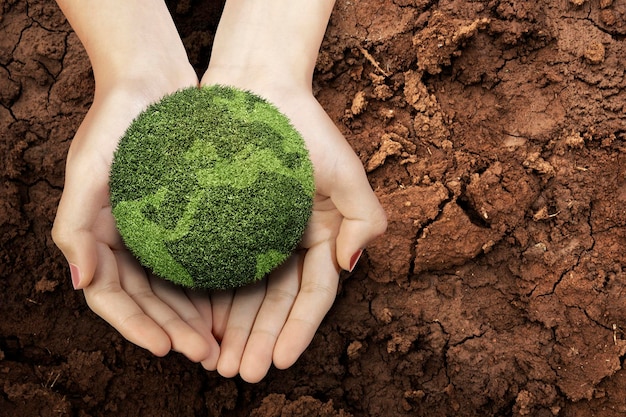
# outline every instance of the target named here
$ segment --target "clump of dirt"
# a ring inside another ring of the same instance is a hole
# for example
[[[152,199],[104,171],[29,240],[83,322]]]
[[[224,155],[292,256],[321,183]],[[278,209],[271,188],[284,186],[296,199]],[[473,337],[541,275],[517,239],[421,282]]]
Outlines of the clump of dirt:
[[[617,416],[626,413],[626,358],[626,130],[626,4],[613,0],[537,1],[338,0],[321,49],[314,82],[315,94],[359,155],[390,220],[388,233],[371,244],[356,271],[344,279],[336,302],[305,355],[288,371],[273,371],[257,386],[221,378],[174,354],[160,360],[127,342],[88,309],[80,293],[72,292],[66,266],[49,233],[62,188],[64,159],[71,139],[90,105],[93,85],[88,59],[56,5],[41,1],[5,2],[0,6],[0,132],[0,151],[5,160],[0,191],[0,315],[0,409],[8,415],[382,416]],[[195,67],[201,73],[206,63],[222,3],[174,0],[169,3]]]

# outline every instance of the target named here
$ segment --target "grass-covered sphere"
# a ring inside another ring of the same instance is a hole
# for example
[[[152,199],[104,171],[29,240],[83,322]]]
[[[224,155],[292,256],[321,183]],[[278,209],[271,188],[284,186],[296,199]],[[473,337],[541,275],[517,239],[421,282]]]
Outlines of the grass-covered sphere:
[[[303,139],[286,117],[267,101],[251,93],[223,86],[184,89],[164,98],[139,115],[124,134],[114,155],[110,176],[110,190],[112,210],[119,231],[126,245],[142,264],[152,270],[156,275],[187,287],[221,289],[239,287],[260,279],[287,259],[300,241],[311,213],[314,191],[313,169]]]

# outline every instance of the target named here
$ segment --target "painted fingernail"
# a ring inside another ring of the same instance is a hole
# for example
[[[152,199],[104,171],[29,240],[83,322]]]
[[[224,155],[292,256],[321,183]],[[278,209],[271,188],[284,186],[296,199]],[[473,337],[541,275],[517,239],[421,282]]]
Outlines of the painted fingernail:
[[[353,271],[363,252],[363,249],[359,249],[358,251],[353,254],[350,260],[350,267],[349,272],[351,272]]]
[[[72,282],[74,289],[77,289],[80,283],[80,272],[79,267],[75,265],[70,263],[69,266],[70,266],[70,270]]]

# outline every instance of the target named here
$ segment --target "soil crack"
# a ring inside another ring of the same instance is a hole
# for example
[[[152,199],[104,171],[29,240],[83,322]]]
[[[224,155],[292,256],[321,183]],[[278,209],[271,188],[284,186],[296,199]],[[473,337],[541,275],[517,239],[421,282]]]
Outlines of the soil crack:
[[[447,198],[442,200],[439,204],[438,209],[437,215],[431,220],[427,220],[420,226],[416,232],[412,241],[414,243],[411,245],[410,258],[411,260],[409,265],[408,280],[409,284],[410,284],[415,274],[415,262],[417,255],[417,246],[420,239],[424,232],[430,226],[436,222],[441,219],[446,205],[454,201],[454,197],[451,191],[446,187],[448,194]]]

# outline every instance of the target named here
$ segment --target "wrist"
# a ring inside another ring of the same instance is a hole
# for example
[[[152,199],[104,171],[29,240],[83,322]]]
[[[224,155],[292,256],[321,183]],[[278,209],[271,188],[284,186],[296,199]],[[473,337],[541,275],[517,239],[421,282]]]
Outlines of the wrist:
[[[264,0],[227,0],[215,38],[214,45],[208,70],[202,80],[203,84],[229,84],[253,90],[266,89],[289,91],[310,91],[313,73],[319,50],[335,0],[275,0],[271,2]]]
[[[149,89],[150,81],[155,85],[154,89],[161,90],[176,84],[182,79],[197,79],[195,72],[188,61],[187,55],[165,3],[161,0],[109,0],[105,1],[89,0],[56,0],[60,7],[84,46],[92,65],[97,91],[108,91],[123,85],[131,89],[136,82],[138,88]]]
[[[189,62],[182,43],[178,44],[179,40],[175,40],[169,47],[142,44],[143,48],[123,48],[104,54],[100,51],[95,53],[89,53],[94,75],[96,91],[106,91],[111,89],[122,88],[150,96],[157,95],[156,100],[164,95],[163,91],[172,92],[183,87],[194,85],[198,86],[198,79],[194,69]]]
[[[153,65],[146,65],[146,61],[125,70],[111,71],[97,75],[94,70],[96,96],[107,94],[114,91],[125,91],[131,93],[149,103],[156,101],[165,96],[183,88],[198,85],[198,78],[193,68],[188,62],[177,64],[172,62],[162,63],[153,62]]]

